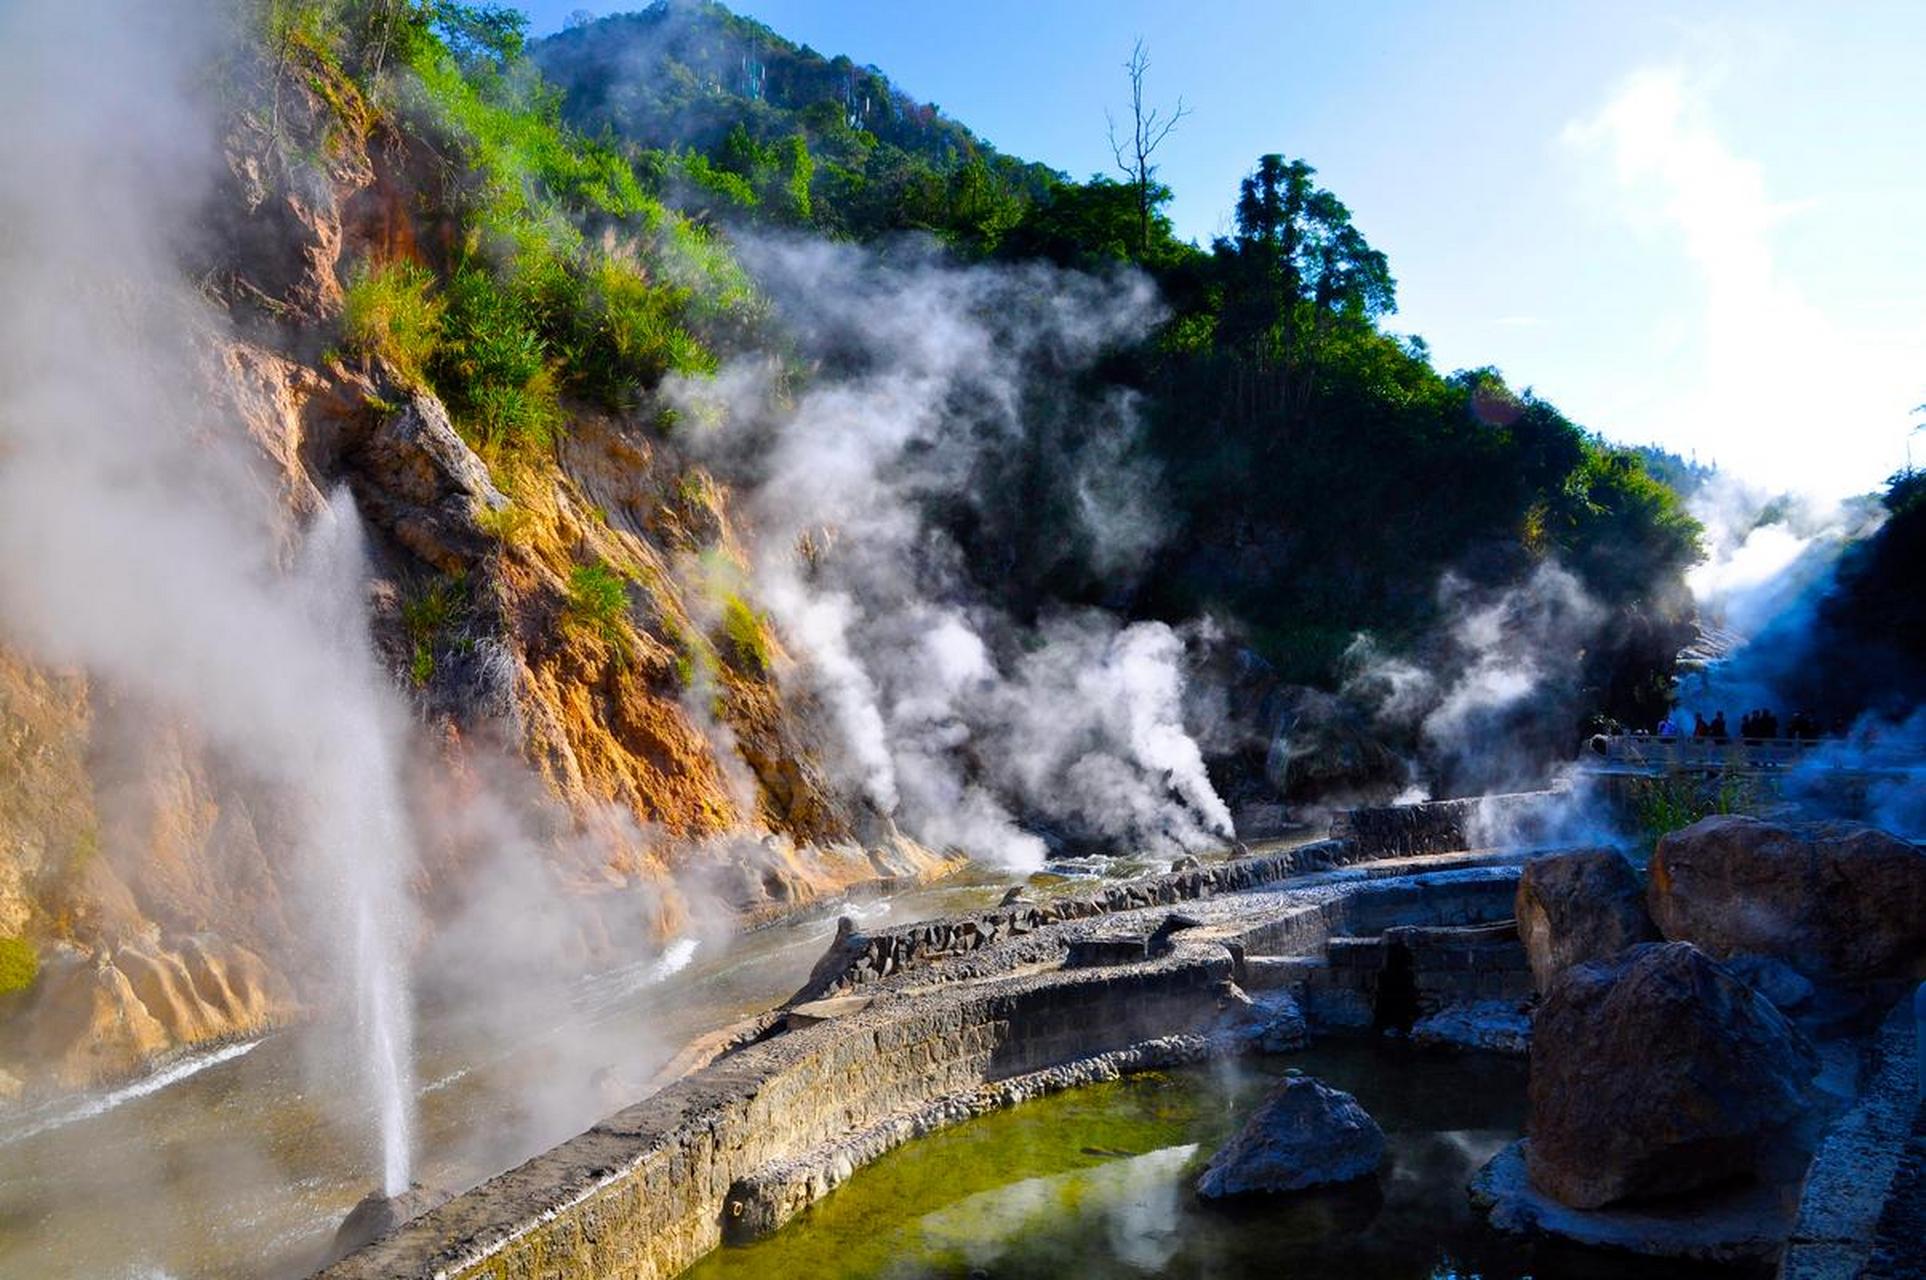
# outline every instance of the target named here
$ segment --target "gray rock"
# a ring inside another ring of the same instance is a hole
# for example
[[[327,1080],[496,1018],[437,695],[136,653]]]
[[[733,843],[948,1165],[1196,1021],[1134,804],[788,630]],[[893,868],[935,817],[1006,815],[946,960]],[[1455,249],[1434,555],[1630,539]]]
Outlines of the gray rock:
[[[1473,1003],[1450,1005],[1416,1021],[1411,1028],[1411,1041],[1420,1048],[1474,1050],[1521,1056],[1529,1054],[1531,1039],[1531,1017],[1515,1004],[1503,1001],[1482,1001]]]
[[[1247,1041],[1256,1051],[1267,1053],[1286,1053],[1305,1047],[1310,1041],[1309,1025],[1296,998],[1286,990],[1265,990],[1252,995],[1232,984],[1226,1021],[1232,1030]]]
[[[1666,1206],[1631,1206],[1582,1211],[1560,1203],[1533,1186],[1527,1171],[1531,1142],[1522,1141],[1509,1144],[1475,1176],[1468,1191],[1473,1204],[1487,1214],[1494,1228],[1516,1235],[1553,1238],[1648,1256],[1726,1264],[1771,1260],[1784,1246],[1792,1227],[1791,1205],[1797,1200],[1783,1187],[1753,1183],[1741,1185],[1714,1196],[1694,1200],[1688,1211]]]
[[[1816,992],[1813,983],[1788,965],[1767,956],[1742,955],[1729,958],[1723,963],[1727,969],[1781,1010],[1792,1013],[1810,1002]]]
[[[1291,1076],[1230,1141],[1214,1155],[1197,1183],[1198,1195],[1209,1200],[1256,1194],[1290,1192],[1349,1182],[1375,1173],[1382,1161],[1386,1142],[1378,1125],[1350,1094],[1330,1088],[1309,1076]]]
[[[416,1183],[392,1198],[377,1190],[363,1197],[342,1221],[331,1242],[329,1254],[331,1260],[337,1260],[370,1243],[389,1235],[410,1221],[440,1206],[452,1198],[450,1192]]]
[[[462,572],[494,545],[477,521],[480,511],[504,508],[509,500],[494,487],[485,464],[457,434],[442,403],[429,392],[416,392],[399,412],[383,420],[359,442],[354,491],[364,513],[423,559],[446,572]]]

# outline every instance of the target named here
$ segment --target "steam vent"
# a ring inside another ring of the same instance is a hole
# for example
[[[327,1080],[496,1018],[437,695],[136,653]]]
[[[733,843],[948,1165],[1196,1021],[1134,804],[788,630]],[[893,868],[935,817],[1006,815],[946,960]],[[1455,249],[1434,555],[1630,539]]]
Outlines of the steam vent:
[[[6,0],[0,12],[0,1278],[177,1280],[1257,1280],[1280,1275],[1395,1280],[1888,1280],[1926,1276],[1926,614],[1926,486],[1913,455],[1926,257],[1915,251],[1926,10],[1728,6],[1698,32],[1583,5],[1455,23],[1407,5],[1396,41],[1344,7],[1199,5],[1131,27],[1113,6],[816,5],[807,21],[770,0],[636,0],[628,14],[529,0]]]

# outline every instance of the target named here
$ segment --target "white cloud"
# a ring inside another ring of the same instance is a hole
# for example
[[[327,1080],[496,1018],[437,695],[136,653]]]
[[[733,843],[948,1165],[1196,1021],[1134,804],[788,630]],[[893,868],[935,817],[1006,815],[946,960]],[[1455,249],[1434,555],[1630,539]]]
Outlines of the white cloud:
[[[1646,402],[1644,420],[1617,420],[1614,432],[1625,438],[1649,437],[1680,451],[1693,451],[1762,484],[1832,496],[1869,489],[1900,462],[1907,414],[1926,378],[1926,345],[1919,332],[1868,332],[1815,306],[1775,256],[1775,242],[1818,207],[1812,199],[1776,200],[1768,167],[1734,150],[1714,125],[1705,88],[1677,67],[1643,69],[1625,79],[1598,113],[1566,126],[1563,141],[1583,154],[1607,158],[1621,203],[1618,212],[1632,229],[1649,236],[1674,239],[1697,276],[1701,303],[1698,315],[1669,315],[1658,321],[1661,331],[1687,337],[1686,379],[1678,393]]]

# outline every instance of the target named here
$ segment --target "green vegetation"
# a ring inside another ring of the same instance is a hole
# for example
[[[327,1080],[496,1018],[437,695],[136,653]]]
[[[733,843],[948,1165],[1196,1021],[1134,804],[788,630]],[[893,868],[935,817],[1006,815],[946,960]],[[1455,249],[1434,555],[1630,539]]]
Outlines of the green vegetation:
[[[1043,194],[1059,177],[1045,167],[1001,155],[967,129],[893,86],[880,71],[795,45],[763,25],[703,0],[677,0],[563,32],[534,46],[534,60],[563,93],[565,118],[585,133],[616,138],[654,193],[700,215],[735,214],[774,224],[866,238],[905,228],[932,231],[963,251],[989,253],[1020,219],[1028,200]]]
[[[1174,529],[1133,608],[1156,617],[1230,617],[1286,679],[1330,685],[1352,635],[1367,630],[1395,648],[1429,632],[1440,619],[1435,584],[1448,569],[1480,588],[1524,580],[1538,561],[1557,558],[1622,625],[1586,654],[1582,709],[1635,723],[1655,721],[1666,697],[1671,659],[1689,622],[1681,571],[1699,555],[1698,530],[1679,502],[1696,469],[1606,444],[1491,368],[1439,373],[1422,341],[1385,330],[1397,296],[1390,265],[1305,161],[1263,155],[1235,194],[1235,231],[1205,249],[1176,239],[1151,156],[1179,115],[1143,104],[1142,51],[1132,57],[1131,115],[1118,123],[1118,165],[1125,178],[1081,181],[1006,156],[892,87],[879,71],[799,47],[708,0],[664,0],[645,11],[583,25],[532,46],[531,57],[562,92],[562,116],[632,161],[647,193],[703,219],[778,223],[861,240],[916,227],[934,232],[962,257],[1046,261],[1089,270],[1138,267],[1152,275],[1171,313],[1147,343],[1114,354],[1100,372],[1103,382],[1138,393],[1151,429],[1136,455],[1161,474]],[[1052,601],[1104,604],[1116,591],[1075,530],[1077,456],[1113,446],[1100,427],[1070,425],[978,479],[987,506],[955,524],[972,564],[1017,565],[1015,573],[984,584],[1025,614]]]
[[[0,937],[0,996],[25,990],[31,986],[38,976],[39,960],[35,947],[29,940],[19,937]]]
[[[772,658],[765,619],[738,594],[731,593],[725,598],[722,624],[735,665],[754,674],[766,673],[771,666]]]
[[[415,260],[361,262],[348,272],[341,347],[364,360],[385,360],[405,386],[431,388],[446,401],[462,434],[492,463],[524,464],[542,459],[566,421],[564,404],[571,396],[614,409],[632,408],[668,373],[703,374],[716,368],[715,344],[738,341],[758,324],[762,305],[742,270],[713,234],[645,189],[628,157],[563,125],[558,97],[521,57],[527,18],[508,6],[432,0],[262,0],[258,19],[281,78],[299,64],[324,69],[310,77],[345,127],[364,133],[367,104],[430,144],[451,176],[443,198],[459,232],[451,245]],[[810,170],[807,153],[778,147],[771,153],[784,169],[769,191],[806,210]]]
[[[358,265],[351,273],[344,289],[343,336],[348,349],[365,359],[386,361],[402,384],[412,389],[426,386],[428,367],[438,348],[444,302],[432,295],[434,275],[416,263],[398,262],[378,266]]]
[[[628,585],[626,579],[605,561],[575,566],[571,572],[566,593],[566,615],[572,622],[589,630],[617,649],[625,649],[627,641],[625,623],[629,609]]]
[[[1769,796],[1755,779],[1730,771],[1720,770],[1705,776],[1680,774],[1635,781],[1630,807],[1640,835],[1643,852],[1649,857],[1661,837],[1712,815],[1757,813]]]
[[[923,228],[964,258],[1143,270],[1157,283],[1168,317],[1147,339],[1114,352],[1062,398],[1131,396],[1149,429],[1125,451],[1158,476],[1169,535],[1129,601],[1138,616],[1228,618],[1285,679],[1331,685],[1356,632],[1405,648],[1440,622],[1436,582],[1448,570],[1481,589],[1525,581],[1537,563],[1555,557],[1620,624],[1586,654],[1581,709],[1635,723],[1655,720],[1687,615],[1680,573],[1698,554],[1698,533],[1678,497],[1697,477],[1690,463],[1611,447],[1491,368],[1440,373],[1421,340],[1387,330],[1397,297],[1390,265],[1304,160],[1262,155],[1234,194],[1235,230],[1206,248],[1177,240],[1165,212],[1170,197],[1138,136],[1162,137],[1148,115],[1117,158],[1127,178],[1078,180],[1002,154],[869,68],[800,47],[708,0],[680,0],[578,27],[524,49],[525,19],[503,6],[428,0],[315,0],[277,18],[285,39],[335,61],[373,104],[427,141],[446,168],[453,228],[424,263],[367,264],[351,276],[343,345],[437,391],[489,464],[540,476],[574,405],[595,404],[670,429],[674,417],[652,395],[664,377],[708,375],[730,354],[784,350],[719,228],[747,220],[860,239]],[[1066,413],[1050,435],[988,462],[972,483],[983,504],[952,522],[970,566],[1016,566],[981,584],[1024,617],[1058,603],[1116,606],[1117,586],[1079,526],[1081,459],[1117,454],[1109,417]],[[570,614],[603,629],[619,576],[593,565],[570,579]],[[725,610],[723,648],[745,668],[767,666],[767,635],[751,608]],[[503,514],[494,533],[509,542],[526,521]]]
[[[410,678],[417,687],[426,686],[435,674],[435,650],[446,641],[446,635],[466,606],[466,583],[460,576],[437,578],[402,603],[401,612],[403,630],[411,646]]]

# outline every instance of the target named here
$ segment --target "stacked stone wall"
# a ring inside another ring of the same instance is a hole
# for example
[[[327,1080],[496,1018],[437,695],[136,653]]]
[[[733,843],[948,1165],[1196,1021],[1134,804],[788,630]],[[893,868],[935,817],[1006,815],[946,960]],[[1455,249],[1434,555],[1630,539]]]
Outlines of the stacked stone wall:
[[[981,975],[966,958],[985,947],[1059,923],[1263,888],[1303,875],[1364,860],[1354,843],[1332,839],[1274,853],[1232,860],[1223,864],[1124,882],[1093,895],[1065,897],[1042,903],[1020,902],[980,914],[926,921],[865,933],[844,934],[794,1001],[812,1000],[849,993],[905,970],[940,965],[949,978],[973,978]],[[1057,949],[1054,941],[1039,951],[1038,960]]]
[[[1165,960],[1118,971],[1062,971],[998,984],[883,999],[861,1012],[750,1046],[429,1214],[322,1273],[329,1280],[428,1277],[546,1280],[615,1275],[667,1280],[721,1242],[726,1230],[753,1235],[771,1229],[886,1147],[925,1129],[918,1116],[948,1120],[988,1086],[1045,1074],[1070,1064],[1205,1030],[1218,1013],[1214,991],[1236,971],[1232,951],[1214,943],[1179,944]]]
[[[1354,844],[1358,859],[1416,856],[1472,849],[1524,845],[1536,842],[1566,796],[1556,791],[1540,791],[1340,811],[1332,820],[1330,837]]]
[[[1476,867],[1437,874],[1306,887],[1302,907],[1291,896],[1267,897],[1246,916],[1213,905],[1197,911],[1222,920],[1177,932],[1160,958],[1101,968],[1025,968],[1020,937],[982,959],[988,981],[876,985],[869,1001],[745,1046],[551,1150],[432,1211],[320,1273],[327,1280],[576,1280],[582,1277],[669,1280],[730,1235],[753,1237],[774,1228],[885,1149],[964,1116],[1108,1073],[1194,1057],[1206,1052],[1229,981],[1243,977],[1246,951],[1317,952],[1336,930],[1374,921],[1454,923],[1509,908],[1516,869]],[[1161,905],[1218,892],[1270,886],[1302,871],[1355,858],[1352,847],[1338,843],[1122,886],[1115,909]],[[1059,925],[1037,944],[1060,961],[1067,930]]]

